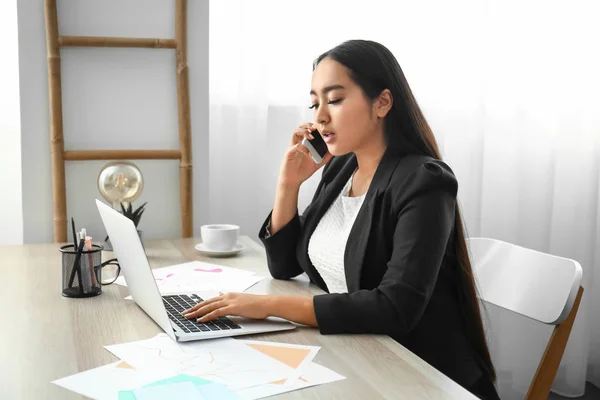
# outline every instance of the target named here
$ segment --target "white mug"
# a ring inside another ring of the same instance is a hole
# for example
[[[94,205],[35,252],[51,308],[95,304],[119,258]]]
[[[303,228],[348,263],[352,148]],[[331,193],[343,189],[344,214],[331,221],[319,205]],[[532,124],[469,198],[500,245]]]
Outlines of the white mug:
[[[227,251],[232,250],[237,243],[239,232],[239,226],[228,224],[213,224],[211,225],[205,225],[201,226],[201,236],[203,243],[207,249],[218,251]]]

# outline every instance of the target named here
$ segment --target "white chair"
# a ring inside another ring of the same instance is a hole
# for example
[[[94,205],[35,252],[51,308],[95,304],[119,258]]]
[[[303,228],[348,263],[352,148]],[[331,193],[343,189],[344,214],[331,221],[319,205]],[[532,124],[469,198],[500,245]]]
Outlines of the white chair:
[[[555,256],[522,247],[498,240],[486,238],[471,238],[466,241],[470,252],[473,271],[478,287],[480,299],[486,302],[546,324],[555,326],[525,398],[527,400],[547,399],[561,360],[576,316],[583,292],[581,285],[582,269],[579,263],[573,260]]]

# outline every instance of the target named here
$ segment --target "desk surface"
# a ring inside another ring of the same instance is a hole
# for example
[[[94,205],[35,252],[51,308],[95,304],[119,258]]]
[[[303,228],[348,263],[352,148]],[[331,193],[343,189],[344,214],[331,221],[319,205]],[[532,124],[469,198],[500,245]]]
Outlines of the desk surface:
[[[122,299],[129,294],[127,288],[116,285],[104,286],[102,295],[86,299],[64,298],[61,294],[61,259],[57,243],[6,247],[0,247],[0,275],[3,279],[0,291],[0,302],[2,309],[2,327],[0,331],[0,399],[80,399],[84,397],[50,383],[54,380],[117,361],[117,359],[102,346],[149,338],[162,331],[134,302]],[[389,337],[376,335],[321,335],[315,328],[299,327],[292,331],[243,337],[250,339],[322,346],[314,361],[347,377],[341,381],[291,392],[271,398],[292,399],[308,398],[313,399],[477,399],[468,392]],[[246,248],[238,256],[229,258],[207,258],[193,248],[200,239],[150,240],[144,243],[151,266],[155,268],[196,260],[250,270],[267,277],[248,291],[254,293],[282,293],[308,296],[323,292],[302,276],[290,281],[277,281],[269,278],[264,248],[247,237],[241,237],[240,241]],[[103,253],[103,261],[113,254]]]

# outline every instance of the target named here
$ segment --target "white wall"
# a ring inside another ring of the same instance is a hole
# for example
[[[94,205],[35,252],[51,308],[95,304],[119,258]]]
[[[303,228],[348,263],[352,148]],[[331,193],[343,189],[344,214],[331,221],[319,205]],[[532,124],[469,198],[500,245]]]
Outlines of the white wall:
[[[65,149],[178,149],[177,99],[174,49],[61,48],[63,115]],[[43,1],[18,0],[21,92],[22,155],[23,161],[23,226],[25,243],[51,242],[53,238],[52,178],[50,164],[48,85]],[[144,0],[70,1],[58,0],[59,35],[73,35],[174,38],[174,1]],[[190,1],[188,5],[188,61],[189,65],[194,176],[194,233],[199,236],[199,227],[208,213],[208,201],[203,200],[208,184],[208,1]],[[178,237],[180,233],[179,174],[177,161],[133,160],[140,168],[145,179],[145,190],[133,206],[149,201],[140,225],[146,238]],[[66,163],[67,217],[74,217],[78,228],[86,227],[95,240],[102,240],[105,233],[94,203],[95,198],[102,198],[97,189],[96,182],[99,171],[107,161],[86,161]]]
[[[19,91],[19,56],[16,0],[0,1],[0,35],[3,39],[2,52],[2,60],[0,66],[0,187],[4,193],[0,197],[0,245],[23,244],[23,221],[21,175],[21,137]]]

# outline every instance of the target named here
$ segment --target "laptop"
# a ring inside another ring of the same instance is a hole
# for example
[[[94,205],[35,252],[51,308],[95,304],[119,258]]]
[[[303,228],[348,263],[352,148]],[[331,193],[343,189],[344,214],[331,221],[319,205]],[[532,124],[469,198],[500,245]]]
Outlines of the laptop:
[[[193,306],[202,301],[218,294],[217,292],[204,292],[161,295],[157,285],[136,228],[132,221],[101,201],[96,200],[97,207],[129,288],[132,298],[145,313],[152,318],[174,341],[189,341],[286,330],[294,329],[295,325],[288,321],[277,318],[269,318],[265,320],[259,320],[237,317],[224,317],[204,323],[197,323],[195,319],[189,320],[183,317],[180,312]]]

